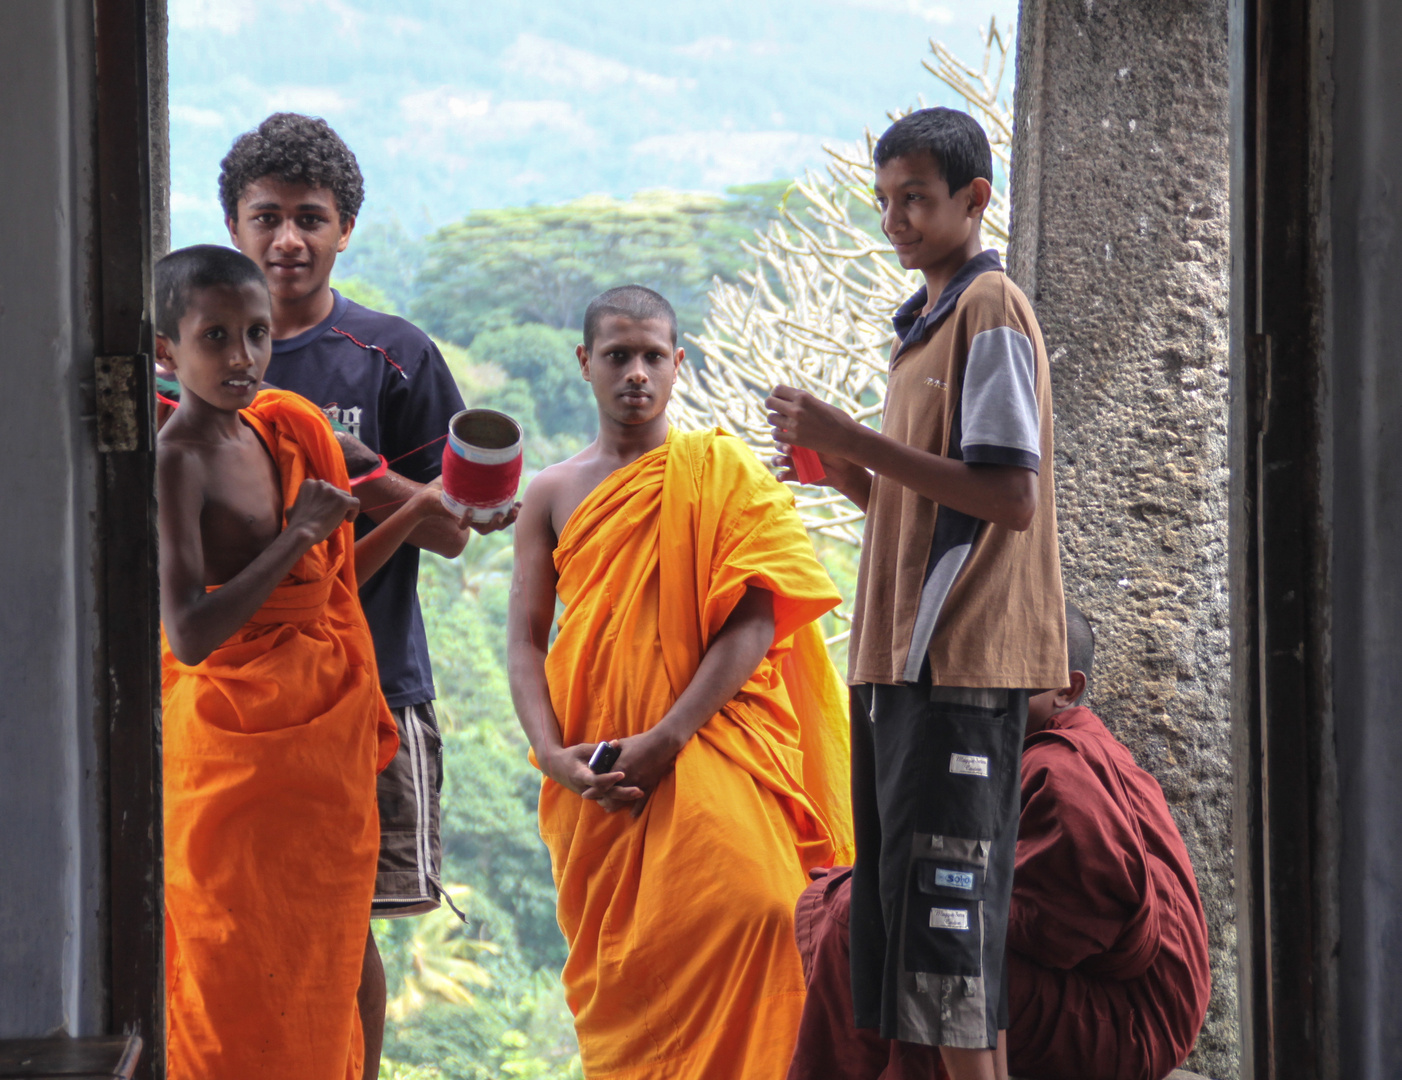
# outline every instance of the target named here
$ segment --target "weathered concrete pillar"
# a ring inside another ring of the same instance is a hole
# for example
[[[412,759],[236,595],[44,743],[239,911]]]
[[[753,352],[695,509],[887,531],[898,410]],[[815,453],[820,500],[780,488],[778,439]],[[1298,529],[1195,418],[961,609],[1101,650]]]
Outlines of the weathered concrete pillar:
[[[1210,928],[1214,990],[1210,1013],[1188,1068],[1225,1080],[1238,1076],[1235,939],[1232,870],[1227,560],[1228,140],[1228,0],[1023,0],[1019,28],[1010,271],[1034,302],[1051,358],[1057,436],[1058,502],[1067,593],[1095,623],[1099,643],[1092,705],[1163,786],[1192,856]]]

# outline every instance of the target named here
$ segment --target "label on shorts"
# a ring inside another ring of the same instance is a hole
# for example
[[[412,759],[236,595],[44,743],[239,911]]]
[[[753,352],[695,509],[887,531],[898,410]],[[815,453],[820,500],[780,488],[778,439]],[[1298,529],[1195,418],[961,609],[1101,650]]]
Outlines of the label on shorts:
[[[969,927],[969,911],[962,909],[950,909],[932,908],[929,925],[933,928],[956,931],[967,931]]]
[[[951,753],[949,770],[952,774],[987,778],[989,774],[989,765],[987,756],[968,755]]]
[[[935,879],[937,886],[968,891],[974,889],[974,876],[973,872],[951,870],[943,868],[936,868]]]

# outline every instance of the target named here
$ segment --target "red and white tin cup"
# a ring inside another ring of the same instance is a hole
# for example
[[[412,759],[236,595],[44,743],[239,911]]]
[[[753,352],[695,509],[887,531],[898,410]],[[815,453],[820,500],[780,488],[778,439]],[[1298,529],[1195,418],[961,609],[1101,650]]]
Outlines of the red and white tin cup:
[[[496,515],[507,513],[514,503],[522,468],[523,431],[520,425],[506,414],[490,409],[469,409],[458,413],[451,420],[443,460],[443,492],[441,498],[445,507],[458,516],[470,511],[471,521],[488,522]]]

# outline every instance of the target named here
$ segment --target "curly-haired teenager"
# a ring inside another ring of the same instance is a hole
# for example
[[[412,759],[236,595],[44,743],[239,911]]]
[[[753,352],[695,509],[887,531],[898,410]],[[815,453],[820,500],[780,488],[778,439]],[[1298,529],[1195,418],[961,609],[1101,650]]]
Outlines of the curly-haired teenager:
[[[218,187],[231,240],[266,274],[272,302],[272,354],[266,381],[309,398],[373,451],[395,462],[393,471],[355,488],[365,512],[356,522],[357,536],[440,475],[442,436],[463,402],[442,355],[426,334],[402,318],[370,310],[342,296],[329,285],[336,257],[349,243],[364,196],[363,179],[354,154],[323,119],[279,112],[236,139],[222,163]],[[435,695],[423,621],[417,597],[418,547],[452,558],[463,550],[467,534],[442,506],[359,592],[374,641],[382,689],[400,731],[400,752],[379,779],[381,845],[373,917],[418,915],[439,905],[441,744],[432,702]],[[368,936],[360,1003],[366,1038],[366,1077],[377,1076],[386,994],[383,968],[372,935]],[[500,528],[514,519],[514,512],[480,530]]]

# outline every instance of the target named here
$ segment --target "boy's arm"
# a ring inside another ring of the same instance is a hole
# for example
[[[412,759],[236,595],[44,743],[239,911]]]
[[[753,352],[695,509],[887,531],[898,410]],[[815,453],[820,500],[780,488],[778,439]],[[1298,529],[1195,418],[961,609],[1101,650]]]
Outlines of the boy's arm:
[[[867,512],[870,496],[872,475],[868,470],[845,459],[829,454],[818,454],[825,473],[824,477],[819,483],[833,488],[852,502],[863,512]],[[779,470],[777,478],[781,483],[796,483],[800,481],[790,453],[790,446],[785,442],[777,441],[780,437],[776,430],[776,444],[779,454],[772,461]]]
[[[508,606],[508,675],[515,710],[543,774],[587,799],[601,799],[607,792],[614,800],[627,801],[642,798],[641,790],[617,787],[624,773],[617,769],[605,774],[595,774],[586,765],[595,745],[564,746],[558,718],[554,712],[544,667],[555,604],[558,578],[553,561],[555,538],[549,515],[556,481],[546,470],[532,482],[523,501],[515,533],[513,574]]]
[[[455,558],[465,549],[469,536],[467,528],[484,535],[507,527],[515,522],[518,506],[505,514],[499,514],[486,523],[473,522],[466,513],[460,518],[447,509],[440,500],[428,508],[424,515],[407,537],[407,542],[446,558]],[[356,485],[357,496],[366,504],[366,513],[377,522],[384,522],[400,507],[430,486],[436,491],[442,490],[436,486],[417,483],[390,470],[384,476]]]
[[[200,526],[206,479],[203,467],[197,456],[164,443],[158,450],[158,474],[161,601],[162,622],[174,655],[185,665],[199,664],[245,625],[306,551],[356,514],[357,500],[330,484],[317,480],[304,481],[282,532],[267,548],[229,581],[211,593],[205,590],[203,539]]]
[[[665,776],[688,741],[740,691],[773,645],[775,629],[773,594],[767,590],[750,585],[707,648],[692,679],[662,719],[647,732],[617,740],[621,752],[615,767],[624,773],[629,784],[649,793]],[[611,795],[603,801],[604,809],[616,809]],[[634,813],[640,812],[643,803],[637,802]]]
[[[409,543],[447,558],[454,558],[463,551],[468,540],[467,527],[483,535],[505,528],[515,521],[515,511],[495,517],[487,523],[478,523],[454,515],[440,504],[418,521],[406,538]],[[389,470],[383,476],[357,484],[355,490],[365,513],[378,523],[385,522],[426,486]],[[336,435],[352,477],[365,474],[377,467],[379,455],[349,433],[337,431]]]
[[[1033,469],[1015,465],[971,464],[918,449],[874,431],[842,411],[804,391],[779,385],[765,402],[776,440],[811,448],[827,460],[832,456],[889,478],[935,502],[974,517],[1018,531],[1031,527],[1038,500],[1037,474]]]
[[[457,384],[441,352],[431,340],[423,339],[421,352],[405,361],[406,377],[389,376],[382,404],[381,449],[392,459],[397,472],[356,487],[374,521],[382,521],[394,508],[439,474],[444,439],[452,417],[465,407]],[[470,538],[462,521],[441,505],[421,522],[409,536],[410,543],[451,559],[461,553]],[[505,527],[515,520],[511,513],[484,524],[466,522],[475,531],[485,534]]]
[[[362,588],[376,572],[381,569],[400,546],[434,510],[435,506],[441,507],[441,487],[436,483],[428,485],[420,485],[414,496],[402,503],[384,518],[379,520],[376,526],[355,543],[355,560],[357,583]]]

